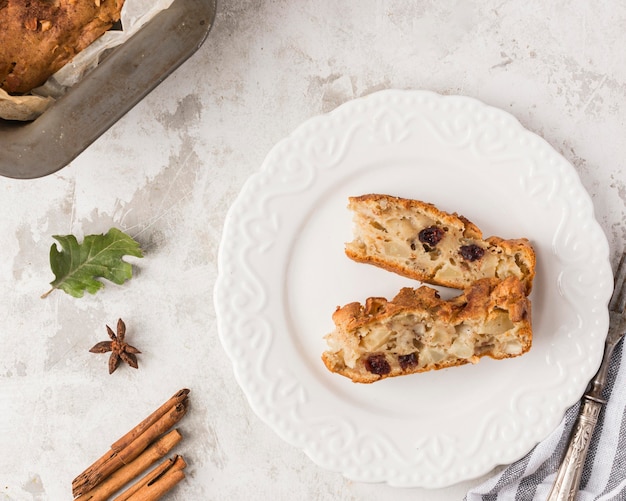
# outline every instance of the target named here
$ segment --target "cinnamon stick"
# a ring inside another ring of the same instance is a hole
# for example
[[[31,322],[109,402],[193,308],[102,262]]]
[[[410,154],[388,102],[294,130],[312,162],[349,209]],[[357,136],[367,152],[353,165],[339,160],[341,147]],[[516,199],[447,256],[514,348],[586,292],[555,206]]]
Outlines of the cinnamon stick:
[[[163,462],[137,482],[112,501],[152,501],[157,499],[170,489],[184,477],[183,470],[187,465],[182,456],[178,455]]]
[[[72,491],[75,498],[92,489],[114,472],[140,455],[157,437],[171,428],[184,416],[187,410],[188,401],[187,396],[188,390],[181,390],[184,394],[179,398],[180,391],[167,402],[172,404],[167,408],[162,406],[123,437],[115,443],[118,448],[122,444],[123,448],[117,450],[111,449],[72,481]],[[136,429],[140,432],[138,435]]]
[[[124,448],[144,432],[175,405],[186,400],[190,390],[188,389],[181,389],[166,402],[131,430],[111,445],[111,450],[118,451]]]
[[[178,430],[174,429],[160,438],[152,444],[134,460],[120,468],[92,489],[74,500],[76,501],[106,501],[114,493],[129,482],[134,479],[150,466],[166,455],[183,437]]]

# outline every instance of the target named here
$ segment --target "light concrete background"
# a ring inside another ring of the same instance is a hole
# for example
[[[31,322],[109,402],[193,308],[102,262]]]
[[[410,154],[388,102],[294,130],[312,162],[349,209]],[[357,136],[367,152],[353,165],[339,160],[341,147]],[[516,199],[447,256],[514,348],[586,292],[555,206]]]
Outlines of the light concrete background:
[[[302,452],[286,444],[253,414],[237,384],[218,339],[212,293],[217,273],[216,260],[224,216],[246,179],[257,170],[271,147],[309,117],[328,111],[353,98],[386,88],[421,89],[473,97],[514,114],[527,128],[543,137],[574,165],[593,200],[598,221],[607,234],[613,258],[624,245],[626,129],[626,5],[618,1],[502,1],[366,0],[355,2],[318,0],[220,1],[212,33],[197,53],[68,167],[43,179],[22,181],[0,178],[0,208],[3,238],[0,271],[0,500],[71,500],[71,480],[109,447],[111,443],[181,387],[191,388],[192,407],[180,426],[185,438],[177,450],[189,460],[188,477],[168,498],[175,500],[456,500],[481,479],[434,491],[355,483],[315,466]],[[123,286],[108,285],[96,295],[75,299],[59,291],[42,300],[52,276],[47,258],[53,235],[73,233],[78,236],[106,231],[116,225],[139,240],[147,257],[135,261],[135,278]],[[128,341],[141,349],[138,372],[124,366],[111,376],[106,373],[106,356],[87,353],[91,345],[106,338],[105,324],[113,325],[120,316],[128,324]]]

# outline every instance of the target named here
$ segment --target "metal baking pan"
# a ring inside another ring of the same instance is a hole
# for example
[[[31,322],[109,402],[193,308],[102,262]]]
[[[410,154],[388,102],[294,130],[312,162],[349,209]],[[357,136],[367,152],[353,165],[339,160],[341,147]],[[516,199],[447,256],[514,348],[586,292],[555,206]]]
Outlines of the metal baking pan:
[[[159,13],[126,42],[111,51],[100,64],[33,122],[19,122],[0,120],[0,176],[13,178],[30,179],[46,176],[66,166],[160,83],[199,48],[206,38],[214,21],[216,10],[216,0],[174,0],[170,7]]]

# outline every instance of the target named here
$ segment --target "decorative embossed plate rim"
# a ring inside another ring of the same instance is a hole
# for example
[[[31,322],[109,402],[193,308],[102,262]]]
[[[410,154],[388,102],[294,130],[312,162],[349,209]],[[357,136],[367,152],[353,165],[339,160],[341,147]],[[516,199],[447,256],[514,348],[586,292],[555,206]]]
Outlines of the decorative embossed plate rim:
[[[304,450],[314,462],[357,481],[386,482],[395,486],[441,487],[483,475],[499,464],[509,464],[524,455],[558,425],[566,409],[578,400],[600,362],[608,324],[607,302],[613,287],[607,240],[594,217],[592,203],[572,166],[539,137],[523,128],[513,116],[468,97],[439,95],[431,92],[386,90],[347,103],[328,114],[308,120],[272,149],[259,172],[249,179],[227,214],[218,260],[219,270],[214,295],[220,339],[233,364],[235,375],[254,411],[286,441]],[[537,275],[532,295],[534,338],[532,351],[522,357],[504,361],[482,360],[479,364],[360,385],[327,371],[319,358],[325,346],[323,335],[332,330],[331,314],[337,306],[373,295],[391,297],[401,287],[417,283],[370,266],[351,262],[343,255],[343,243],[351,238],[351,217],[346,208],[347,196],[378,192],[430,201],[445,210],[462,213],[480,226],[486,235],[530,238],[537,252]]]

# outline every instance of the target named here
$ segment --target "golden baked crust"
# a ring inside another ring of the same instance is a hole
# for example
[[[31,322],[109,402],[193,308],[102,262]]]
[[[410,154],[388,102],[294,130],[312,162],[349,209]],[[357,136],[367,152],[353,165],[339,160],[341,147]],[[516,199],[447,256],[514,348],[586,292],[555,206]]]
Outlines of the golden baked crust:
[[[526,293],[530,293],[535,273],[535,253],[528,239],[523,238],[507,240],[494,236],[484,239],[481,230],[465,217],[445,212],[428,203],[380,194],[371,194],[349,198],[349,207],[354,213],[354,240],[346,244],[345,252],[347,256],[358,262],[368,263],[405,276],[427,283],[460,289],[464,289],[476,280],[488,277],[505,278],[513,274],[523,282]]]
[[[518,277],[510,276],[503,280],[492,278],[480,279],[459,295],[449,300],[442,300],[435,289],[425,286],[414,289],[404,287],[392,301],[381,298],[368,298],[363,306],[356,301],[337,309],[333,315],[335,330],[326,337],[329,349],[323,353],[322,360],[328,369],[359,383],[371,383],[385,378],[434,370],[476,362],[483,356],[499,359],[515,357],[527,352],[532,343],[531,304]]]
[[[107,31],[120,17],[123,0],[0,0],[0,88],[11,94],[24,94],[41,85],[54,73],[66,64],[78,53]]]

